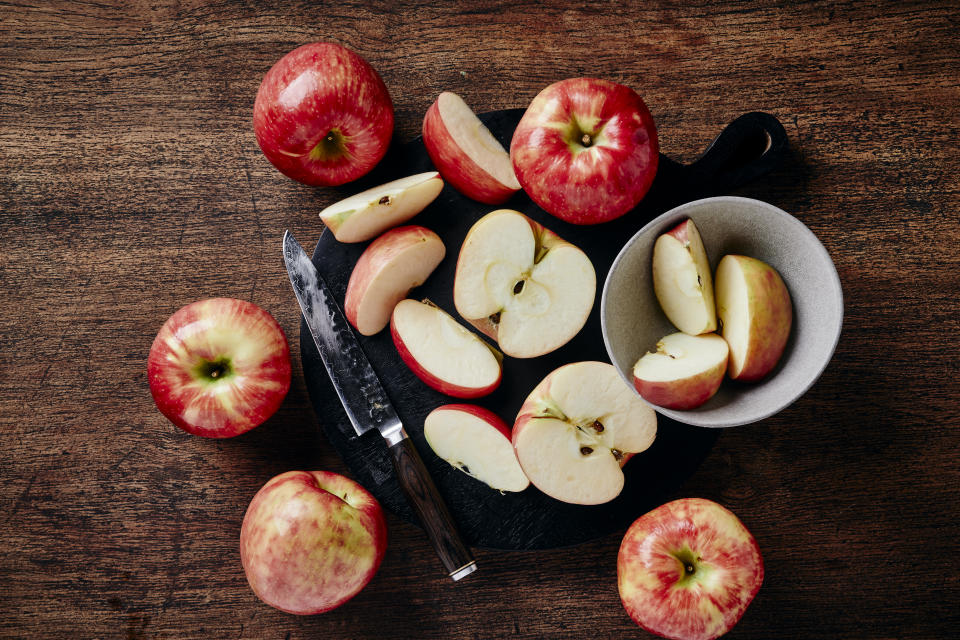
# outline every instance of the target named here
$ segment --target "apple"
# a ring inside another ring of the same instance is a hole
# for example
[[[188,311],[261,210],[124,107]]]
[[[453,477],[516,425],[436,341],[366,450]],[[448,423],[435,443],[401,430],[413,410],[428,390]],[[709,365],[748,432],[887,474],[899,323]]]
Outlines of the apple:
[[[150,389],[157,408],[175,425],[192,434],[214,438],[232,437],[246,432],[261,424],[276,412],[290,388],[291,370],[289,346],[282,328],[269,313],[251,302],[227,298],[215,298],[194,302],[179,309],[163,325],[154,340],[148,357],[147,370]]]
[[[454,304],[461,316],[495,341],[506,355],[519,358],[535,357],[553,351],[566,343],[578,333],[585,323],[593,306],[596,290],[596,275],[591,261],[583,251],[519,212],[504,209],[489,213],[475,223],[464,240],[457,263],[454,282]]]
[[[386,327],[396,304],[407,296],[410,290],[422,284],[444,258],[445,246],[437,233],[420,226],[405,226],[392,229],[379,237],[364,250],[353,269],[347,287],[344,306],[344,312],[349,322],[363,335],[374,335]]]
[[[429,445],[438,456],[456,468],[500,492],[520,492],[527,488],[530,483],[519,464],[512,446],[510,429],[499,416],[481,406],[464,404],[449,404],[434,409],[426,418],[424,424],[424,435]]]
[[[693,220],[688,218],[666,233],[659,236],[654,245],[652,268],[655,295],[668,319],[682,332],[692,335],[713,332],[717,328],[713,281],[710,267],[702,240]]]
[[[638,204],[652,185],[658,166],[658,140],[655,124],[644,102],[636,92],[625,86],[604,80],[589,78],[573,78],[552,84],[541,91],[527,108],[513,135],[510,152],[516,175],[525,192],[545,211],[573,224],[598,224],[622,216]]]
[[[628,529],[619,550],[617,567],[619,594],[626,611],[635,622],[648,631],[672,640],[712,640],[728,632],[740,619],[762,584],[765,571],[757,541],[733,513],[713,501],[687,497],[667,503],[638,518]]]
[[[391,335],[401,359],[425,384],[442,393],[459,398],[475,398],[487,395],[499,386],[502,376],[502,355],[473,333],[462,326],[449,314],[431,303],[405,299],[395,305],[391,320]]]
[[[607,363],[587,361],[565,365],[548,374],[527,397],[517,416],[512,433],[512,440],[518,461],[532,484],[549,496],[567,503],[590,505],[608,502],[620,494],[624,484],[622,467],[633,455],[649,448],[656,437],[657,414],[622,380],[614,367]]]
[[[483,203],[494,205],[503,203],[520,189],[509,154],[463,100],[454,93],[442,92],[425,114],[422,132],[423,142],[434,165],[447,181],[457,190],[468,197]]]
[[[383,559],[387,543],[387,529],[381,506],[370,493],[354,481],[335,473],[323,471],[290,471],[274,477],[260,489],[249,504],[242,523],[240,535],[241,561],[250,587],[264,603],[286,612],[301,615],[322,613],[340,606],[361,591],[375,575]]]
[[[361,242],[372,239],[384,231],[409,220],[429,205],[440,193],[444,184],[436,170],[402,178],[367,190],[337,202],[322,211],[319,216],[338,241],[346,243]]]
[[[353,181],[369,172],[385,155],[392,136],[394,121],[393,105],[385,84],[370,64],[351,50],[332,42],[319,42],[301,46],[282,57],[264,76],[255,99],[253,125],[259,146],[270,162],[287,177],[312,186],[333,186]]]
[[[776,366],[784,350],[791,331],[793,312],[789,293],[782,279],[775,269],[758,259],[739,255],[725,255],[717,266],[715,282],[717,309],[721,327],[721,334],[728,344],[730,352],[728,371],[730,378],[745,381],[761,380]]]
[[[633,369],[634,385],[642,397],[652,404],[672,409],[686,410],[695,408],[703,404],[716,393],[724,377],[727,367],[729,349],[725,340],[716,334],[693,336],[680,332],[663,337],[657,344],[657,353],[647,353],[638,360]]]

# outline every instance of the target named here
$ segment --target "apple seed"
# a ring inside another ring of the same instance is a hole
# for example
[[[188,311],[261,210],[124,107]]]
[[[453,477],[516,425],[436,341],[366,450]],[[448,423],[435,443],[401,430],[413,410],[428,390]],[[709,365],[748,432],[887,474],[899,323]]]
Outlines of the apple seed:
[[[391,197],[388,195],[386,195],[379,199],[378,204],[382,205],[386,205],[391,203]]]
[[[585,447],[581,447],[580,451],[582,455],[588,455],[592,453],[594,451],[591,447],[583,446]]]
[[[515,285],[513,289],[514,296],[518,294],[523,290],[525,281],[523,280],[519,280]]]
[[[624,454],[618,449],[611,449],[611,452],[614,457],[617,461],[620,461],[623,457]]]
[[[489,316],[489,320],[493,323],[495,324],[499,324],[500,320],[501,312],[497,312]]]
[[[605,428],[603,424],[598,420],[595,420],[592,426],[594,430],[598,433],[599,433],[603,432]]]

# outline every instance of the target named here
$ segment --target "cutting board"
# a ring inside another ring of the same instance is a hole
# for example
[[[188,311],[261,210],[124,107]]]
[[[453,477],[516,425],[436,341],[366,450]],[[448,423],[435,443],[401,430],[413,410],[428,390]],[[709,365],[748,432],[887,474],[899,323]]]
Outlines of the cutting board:
[[[585,360],[609,361],[600,332],[599,297],[609,268],[624,243],[649,220],[672,207],[700,197],[724,194],[757,178],[779,164],[788,146],[783,126],[770,114],[755,112],[742,116],[727,126],[698,160],[686,166],[661,155],[653,188],[637,208],[613,222],[588,227],[567,224],[542,211],[522,191],[500,207],[481,204],[464,197],[448,185],[429,207],[408,223],[428,227],[444,240],[447,256],[424,285],[409,294],[414,299],[428,298],[458,318],[452,300],[453,278],[459,248],[472,224],[497,207],[519,210],[587,252],[597,273],[597,295],[592,313],[582,331],[566,345],[549,354],[533,359],[505,358],[503,382],[493,394],[475,401],[512,423],[524,399],[542,378],[563,364]],[[501,494],[436,457],[422,436],[425,416],[440,405],[459,401],[428,388],[400,360],[387,329],[372,337],[357,336],[469,545],[502,550],[541,549],[575,545],[624,529],[630,522],[678,491],[710,451],[720,432],[686,425],[658,415],[658,435],[653,445],[624,466],[625,485],[621,494],[609,503],[593,506],[569,505],[550,498],[532,486],[521,493]],[[407,521],[417,523],[396,480],[384,442],[375,431],[357,437],[342,408],[305,323],[301,322],[300,343],[302,363],[310,398],[323,431],[354,475],[383,505]],[[369,243],[341,244],[326,230],[317,243],[312,260],[342,306],[352,267]],[[420,138],[404,144],[395,143],[373,174],[341,191],[345,196],[390,180],[434,169]],[[486,113],[479,117],[507,149],[523,109]]]

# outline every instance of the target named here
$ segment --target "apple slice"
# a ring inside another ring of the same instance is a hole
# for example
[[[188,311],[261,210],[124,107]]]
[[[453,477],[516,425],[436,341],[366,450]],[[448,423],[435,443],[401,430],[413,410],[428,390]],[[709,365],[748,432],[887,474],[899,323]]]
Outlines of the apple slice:
[[[728,344],[730,352],[728,374],[732,379],[755,381],[764,377],[776,366],[785,348],[792,326],[792,306],[789,293],[782,279],[775,269],[760,260],[740,255],[727,255],[722,258],[717,267],[716,280],[717,311],[720,319],[721,334]]]
[[[491,212],[476,222],[466,236],[459,255],[454,282],[454,304],[461,316],[496,341],[506,355],[519,358],[535,357],[553,351],[566,343],[578,333],[585,323],[593,306],[596,289],[596,275],[592,264],[584,252],[519,212],[504,209]]]
[[[442,393],[459,398],[475,398],[487,395],[499,386],[502,376],[502,355],[473,333],[462,326],[448,313],[429,303],[407,299],[399,302],[393,310],[391,322],[391,335],[402,360],[425,384]]]
[[[714,290],[710,267],[700,235],[693,221],[688,218],[668,232],[659,236],[654,245],[652,268],[655,294],[667,318],[682,332],[693,335],[715,331],[717,327],[714,297]]]
[[[445,246],[437,234],[421,226],[406,226],[392,229],[378,238],[366,248],[355,265],[347,286],[344,309],[348,321],[363,335],[373,335],[386,327],[396,304],[407,296],[410,290],[424,282],[445,256]]]
[[[499,416],[482,407],[465,404],[451,404],[439,407],[427,415],[424,424],[424,435],[429,445],[438,456],[450,464],[494,489],[503,492],[521,492],[529,486],[529,481],[518,463],[510,439],[510,429]]]
[[[588,361],[568,364],[553,371],[532,391],[520,409],[512,434],[512,440],[520,465],[532,483],[545,494],[563,502],[588,505],[605,503],[619,495],[625,483],[621,468],[631,456],[649,448],[656,436],[657,414],[622,380],[614,367],[606,363]]]
[[[445,179],[456,189],[468,197],[483,203],[494,205],[503,203],[521,188],[516,176],[508,153],[461,98],[451,92],[442,92],[425,114],[422,134],[425,147],[433,163]]]
[[[372,239],[384,231],[409,220],[429,205],[440,194],[444,184],[438,172],[431,171],[402,178],[367,190],[337,202],[322,211],[319,216],[338,241],[346,243],[360,242]]]
[[[729,351],[726,341],[715,333],[693,336],[680,332],[663,337],[657,344],[657,352],[644,354],[633,368],[634,383],[637,390],[644,399],[653,404],[667,408],[685,410],[700,406],[712,397],[718,389],[726,371]]]

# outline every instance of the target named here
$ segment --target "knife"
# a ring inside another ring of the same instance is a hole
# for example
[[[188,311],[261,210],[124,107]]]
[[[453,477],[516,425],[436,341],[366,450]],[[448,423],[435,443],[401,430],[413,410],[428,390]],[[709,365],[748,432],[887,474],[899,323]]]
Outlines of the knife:
[[[372,429],[378,430],[387,443],[399,483],[407,499],[423,526],[449,576],[456,581],[474,572],[477,566],[469,550],[460,537],[453,519],[399,418],[384,389],[328,287],[318,273],[310,258],[289,231],[285,231],[283,239],[283,254],[289,278],[303,314],[326,369],[348,417],[358,437]]]

